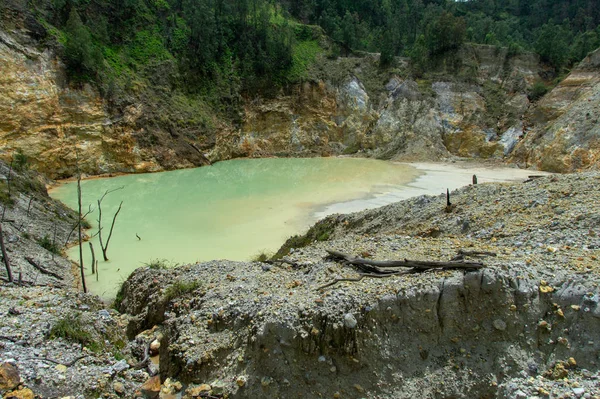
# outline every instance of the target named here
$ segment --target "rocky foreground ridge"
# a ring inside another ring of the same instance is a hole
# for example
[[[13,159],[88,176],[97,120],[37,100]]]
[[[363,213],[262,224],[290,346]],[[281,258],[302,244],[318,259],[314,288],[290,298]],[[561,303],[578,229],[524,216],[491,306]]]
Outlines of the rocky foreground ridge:
[[[454,208],[446,210],[445,196],[422,196],[377,209],[349,215],[332,215],[313,227],[305,237],[296,237],[282,248],[283,262],[274,263],[215,261],[169,269],[141,267],[124,284],[115,304],[121,313],[105,308],[99,299],[67,288],[16,286],[4,283],[0,288],[0,361],[4,370],[19,370],[23,394],[9,394],[0,374],[0,384],[4,397],[24,397],[28,389],[43,397],[196,397],[473,398],[581,398],[600,398],[600,289],[600,207],[597,200],[600,189],[600,173],[542,177],[525,183],[469,185],[450,194]],[[323,289],[318,288],[338,278],[358,277],[355,268],[326,257],[326,249],[335,249],[356,256],[375,259],[450,260],[460,250],[496,253],[479,259],[487,266],[479,271],[448,270],[340,283]],[[64,333],[64,320],[77,327],[75,332]]]

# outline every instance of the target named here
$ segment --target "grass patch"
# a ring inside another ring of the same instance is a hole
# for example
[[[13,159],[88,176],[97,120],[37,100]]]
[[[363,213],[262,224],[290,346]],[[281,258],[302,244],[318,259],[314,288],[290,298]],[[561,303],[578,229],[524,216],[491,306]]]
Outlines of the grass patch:
[[[101,344],[100,344],[93,339],[92,334],[85,330],[84,325],[79,316],[67,315],[56,322],[50,331],[50,339],[62,338],[68,341],[80,344],[95,352],[99,352],[102,348]]]
[[[251,258],[251,261],[256,262],[265,262],[270,259],[273,255],[273,253],[266,251],[262,251],[260,252]]]
[[[155,270],[164,270],[170,268],[172,268],[178,266],[178,264],[168,260],[164,259],[153,259],[143,265],[145,266]]]
[[[307,233],[303,235],[296,235],[289,238],[272,258],[273,259],[280,259],[284,256],[288,255],[291,249],[301,248],[307,246],[316,241],[326,241],[330,238],[334,231],[335,225],[333,221],[326,219],[312,226]]]
[[[305,78],[308,69],[315,61],[317,56],[322,50],[317,40],[309,40],[296,43],[293,48],[292,57],[292,64],[287,74],[287,77],[290,82],[295,82]]]
[[[165,289],[165,300],[169,301],[177,297],[179,297],[192,292],[201,287],[201,283],[196,280],[188,281],[178,280]]]
[[[10,195],[9,193],[8,186],[7,182],[4,180],[0,180],[0,202],[5,206],[10,206],[14,205],[14,201]]]
[[[37,243],[42,247],[51,252],[55,254],[60,254],[60,247],[47,235],[44,236],[44,237],[37,240]]]

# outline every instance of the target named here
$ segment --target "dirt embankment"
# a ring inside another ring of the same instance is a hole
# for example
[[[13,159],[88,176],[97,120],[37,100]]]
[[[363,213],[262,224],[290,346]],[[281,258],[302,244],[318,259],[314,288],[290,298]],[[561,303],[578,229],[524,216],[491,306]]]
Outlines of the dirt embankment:
[[[125,282],[120,297],[120,310],[132,316],[127,332],[131,337],[158,324],[161,331],[160,361],[162,378],[178,379],[187,386],[188,397],[205,392],[218,397],[352,397],[389,398],[430,397],[451,398],[600,397],[599,375],[600,284],[600,209],[596,199],[600,189],[600,174],[548,176],[525,183],[475,185],[451,192],[452,210],[447,213],[445,196],[422,196],[374,210],[343,216],[332,216],[317,224],[306,237],[297,237],[283,249],[285,263],[270,264],[217,261],[165,270],[139,269]],[[358,256],[377,259],[450,260],[459,250],[492,252],[497,255],[480,259],[487,267],[477,271],[449,270],[340,283],[324,289],[318,287],[335,279],[358,277],[356,269],[325,257],[327,247]]]

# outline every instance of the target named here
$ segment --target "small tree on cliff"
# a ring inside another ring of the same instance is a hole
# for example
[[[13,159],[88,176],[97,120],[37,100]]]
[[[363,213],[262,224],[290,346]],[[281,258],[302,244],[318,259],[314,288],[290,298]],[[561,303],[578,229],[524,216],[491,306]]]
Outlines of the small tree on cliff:
[[[95,73],[102,61],[102,56],[100,52],[93,42],[89,31],[82,21],[74,7],[70,12],[66,27],[66,33],[67,39],[65,47],[65,57],[67,65],[71,71],[84,75],[91,73]]]

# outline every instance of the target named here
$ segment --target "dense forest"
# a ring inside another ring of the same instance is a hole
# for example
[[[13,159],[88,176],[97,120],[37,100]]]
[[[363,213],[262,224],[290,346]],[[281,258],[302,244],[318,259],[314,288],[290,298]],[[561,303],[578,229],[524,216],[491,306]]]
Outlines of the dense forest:
[[[350,48],[382,53],[383,62],[390,62],[395,55],[405,55],[417,57],[427,54],[432,55],[459,46],[463,41],[508,47],[514,52],[526,50],[537,52],[546,61],[557,69],[582,59],[587,53],[600,45],[600,3],[595,0],[467,0],[461,1],[429,0],[281,0],[285,10],[294,17],[306,23],[319,24],[332,37]]]
[[[44,40],[55,45],[66,62],[72,79],[95,82],[107,98],[122,98],[127,92],[134,92],[141,76],[153,84],[196,94],[227,110],[235,109],[240,93],[257,89],[279,87],[301,80],[308,64],[320,53],[333,57],[363,51],[381,53],[380,64],[384,67],[393,63],[396,56],[410,57],[415,71],[422,74],[437,56],[469,42],[508,47],[510,54],[533,50],[558,73],[569,67],[600,45],[600,3],[596,0],[472,0],[468,1],[422,0],[28,0],[36,19],[44,28]],[[323,40],[326,34],[332,40]]]

